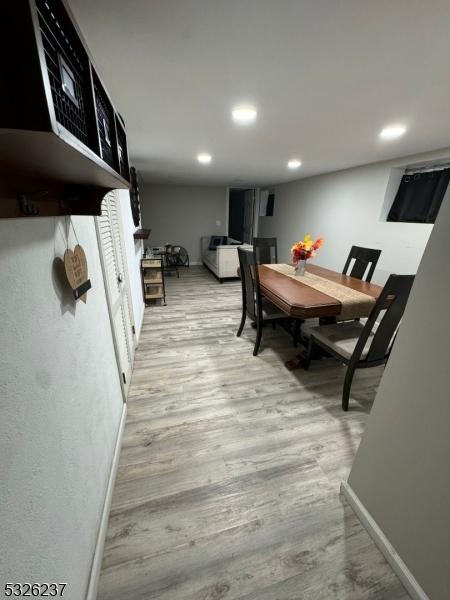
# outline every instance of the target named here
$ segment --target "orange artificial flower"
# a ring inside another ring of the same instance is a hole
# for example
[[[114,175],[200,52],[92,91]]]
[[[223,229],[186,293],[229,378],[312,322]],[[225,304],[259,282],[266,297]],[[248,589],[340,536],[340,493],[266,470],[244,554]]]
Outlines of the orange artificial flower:
[[[293,258],[293,262],[296,263],[300,260],[306,260],[316,255],[316,251],[323,245],[324,239],[321,237],[317,238],[314,242],[310,234],[306,234],[304,239],[297,242],[292,246],[291,250]]]
[[[324,243],[324,239],[321,237],[320,237],[314,242],[313,247],[315,251],[321,247],[322,247],[323,243]]]

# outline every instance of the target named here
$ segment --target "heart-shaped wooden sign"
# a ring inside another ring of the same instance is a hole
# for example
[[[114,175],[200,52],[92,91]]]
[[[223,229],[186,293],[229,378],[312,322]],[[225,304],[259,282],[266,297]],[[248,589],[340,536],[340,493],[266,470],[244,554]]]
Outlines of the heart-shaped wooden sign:
[[[73,251],[69,249],[66,250],[64,256],[64,263],[66,275],[69,283],[74,293],[75,299],[81,298],[86,303],[87,290],[91,287],[88,278],[88,271],[86,255],[81,245],[77,244]],[[87,287],[85,286],[89,283]]]

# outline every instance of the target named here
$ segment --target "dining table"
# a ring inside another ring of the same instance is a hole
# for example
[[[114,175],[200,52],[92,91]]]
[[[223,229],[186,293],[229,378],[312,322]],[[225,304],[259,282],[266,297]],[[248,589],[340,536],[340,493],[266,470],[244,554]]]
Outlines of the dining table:
[[[382,287],[376,284],[360,280],[314,264],[306,264],[306,276],[296,276],[293,268],[289,265],[272,265],[259,265],[258,271],[261,293],[288,316],[304,320],[312,318],[329,319],[344,318],[359,318],[368,316],[376,300],[382,292]],[[353,312],[342,315],[347,303],[352,303],[348,310]]]
[[[332,323],[340,320],[368,317],[383,288],[376,284],[357,279],[315,264],[307,263],[305,275],[296,275],[294,268],[290,265],[282,264],[259,265],[258,272],[261,293],[288,316],[296,320],[296,325],[294,339],[297,340],[301,322],[305,320],[318,318],[320,324]],[[305,350],[285,363],[287,368],[291,370],[301,367],[305,356]],[[322,350],[315,358],[320,358],[323,354]]]

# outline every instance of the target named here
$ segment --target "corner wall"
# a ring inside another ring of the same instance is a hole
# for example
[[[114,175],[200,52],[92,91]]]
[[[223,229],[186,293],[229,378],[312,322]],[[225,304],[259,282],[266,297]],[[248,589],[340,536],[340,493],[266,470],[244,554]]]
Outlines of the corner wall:
[[[67,582],[65,597],[69,600],[82,600],[85,596],[123,405],[93,217],[74,217],[73,221],[79,240],[86,252],[92,288],[88,293],[87,304],[79,301],[75,304],[66,283],[61,259],[66,248],[66,220],[58,218],[0,220],[0,274],[1,288],[0,311],[0,391],[1,403],[0,436],[0,570],[2,585],[6,582]],[[68,246],[73,247],[76,242],[71,228]]]
[[[450,156],[450,148],[439,151],[350,169],[303,179],[275,187],[274,217],[259,217],[259,236],[278,237],[278,251],[279,261],[291,262],[290,247],[307,233],[324,236],[325,243],[314,261],[318,264],[340,271],[343,267],[351,246],[358,245],[381,249],[382,253],[373,280],[383,285],[390,273],[408,274],[416,272],[433,226],[425,224],[389,223],[385,221],[386,209],[385,197],[391,169],[401,166]]]
[[[226,198],[227,188],[218,186],[190,186],[155,184],[144,183],[141,187],[141,206],[143,227],[153,229],[146,246],[162,246],[167,243],[182,245],[187,249],[191,263],[201,263],[200,237],[204,236],[219,235],[226,235],[227,226],[226,219]]]
[[[420,266],[394,347],[379,388],[372,411],[349,477],[349,484],[367,510],[375,520],[420,585],[431,600],[448,600],[450,596],[450,435],[450,379],[449,356],[450,322],[449,309],[450,287],[450,203],[443,203]]]

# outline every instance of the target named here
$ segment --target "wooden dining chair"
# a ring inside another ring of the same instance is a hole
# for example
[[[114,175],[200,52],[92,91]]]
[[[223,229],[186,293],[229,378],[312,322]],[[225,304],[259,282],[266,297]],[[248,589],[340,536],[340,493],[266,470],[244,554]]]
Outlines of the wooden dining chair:
[[[343,269],[343,274],[362,280],[370,282],[381,254],[381,250],[356,246],[352,246]],[[316,326],[317,321],[309,323],[305,325],[298,319],[294,328],[294,346],[297,346],[301,337],[307,336],[307,329]],[[350,273],[349,274],[350,263],[354,260]]]
[[[247,314],[256,326],[256,338],[253,355],[257,356],[261,340],[263,326],[268,322],[274,323],[279,320],[286,319],[286,315],[268,300],[261,295],[259,280],[258,266],[255,252],[251,250],[238,247],[238,251],[242,289],[242,315],[240,323],[237,334],[239,338],[245,325]]]
[[[256,255],[256,259],[258,264],[273,264],[278,262],[277,249],[277,238],[273,238],[253,237],[253,248]]]
[[[343,269],[343,274],[365,281],[370,282],[381,254],[381,250],[356,246],[352,246]],[[352,260],[355,261],[349,274],[348,272]],[[367,275],[365,275],[367,270]]]
[[[390,275],[367,320],[343,322],[315,327],[308,331],[309,341],[307,355],[303,365],[305,370],[309,369],[313,353],[317,346],[321,348],[347,366],[342,397],[342,407],[344,411],[348,410],[350,391],[354,373],[357,368],[366,368],[385,364],[389,357],[392,347],[409,295],[414,279],[414,275]],[[387,307],[379,323],[377,321],[387,305]]]

